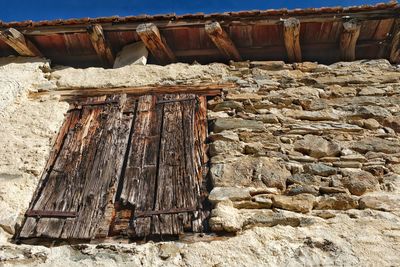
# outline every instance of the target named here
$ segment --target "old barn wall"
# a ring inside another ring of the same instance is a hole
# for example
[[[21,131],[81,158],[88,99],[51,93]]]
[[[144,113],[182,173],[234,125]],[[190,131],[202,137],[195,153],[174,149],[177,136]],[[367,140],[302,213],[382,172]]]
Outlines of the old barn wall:
[[[314,63],[288,64],[281,62],[253,62],[235,63],[228,66],[220,64],[200,65],[175,64],[166,66],[129,66],[113,70],[105,70],[100,68],[78,69],[59,67],[51,69],[46,60],[7,59],[1,62],[0,71],[0,220],[0,262],[7,264],[59,264],[61,256],[64,263],[94,265],[102,263],[108,266],[124,263],[149,265],[168,265],[197,266],[201,264],[228,266],[235,264],[247,265],[320,263],[349,265],[367,263],[389,265],[399,261],[399,252],[400,162],[399,116],[400,112],[400,71],[385,60],[319,65]],[[215,206],[210,221],[213,230],[235,232],[238,236],[215,241],[190,243],[178,242],[151,244],[62,246],[55,248],[17,246],[10,243],[10,237],[21,220],[45,163],[51,144],[67,110],[67,104],[54,97],[28,98],[28,92],[38,90],[54,90],[67,87],[104,87],[155,84],[198,84],[214,82],[234,82],[238,89],[224,90],[223,95],[209,99],[209,133],[210,177],[214,187],[209,198]]]

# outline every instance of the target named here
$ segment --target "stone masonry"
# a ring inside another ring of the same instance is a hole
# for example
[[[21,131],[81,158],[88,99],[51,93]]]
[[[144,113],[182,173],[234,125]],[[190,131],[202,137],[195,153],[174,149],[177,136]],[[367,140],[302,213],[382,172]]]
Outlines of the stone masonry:
[[[215,231],[235,232],[252,225],[273,225],[279,223],[283,210],[299,213],[307,213],[323,217],[331,216],[326,210],[373,209],[390,211],[394,208],[387,197],[364,195],[369,192],[393,191],[393,180],[399,179],[400,169],[400,71],[385,60],[376,60],[334,64],[329,66],[309,62],[292,64],[281,62],[249,62],[231,63],[229,76],[223,79],[238,84],[238,89],[225,91],[223,95],[215,97],[208,102],[210,131],[209,142],[209,153],[211,157],[210,176],[213,186],[209,199],[215,206],[210,221],[211,228]],[[302,216],[291,213],[282,224],[297,224]]]

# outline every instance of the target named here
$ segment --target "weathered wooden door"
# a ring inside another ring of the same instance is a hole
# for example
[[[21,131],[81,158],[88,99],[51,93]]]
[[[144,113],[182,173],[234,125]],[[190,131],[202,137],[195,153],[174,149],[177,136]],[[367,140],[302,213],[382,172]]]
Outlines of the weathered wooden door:
[[[141,237],[155,235],[175,235],[188,231],[201,231],[207,213],[203,208],[205,190],[204,182],[206,157],[205,140],[207,131],[206,116],[206,103],[203,96],[181,95],[142,96],[136,99],[117,96],[98,98],[89,98],[69,111],[58,136],[44,173],[26,214],[26,219],[20,232],[20,238],[39,237],[69,239],[91,239],[110,235],[125,234],[130,237]]]

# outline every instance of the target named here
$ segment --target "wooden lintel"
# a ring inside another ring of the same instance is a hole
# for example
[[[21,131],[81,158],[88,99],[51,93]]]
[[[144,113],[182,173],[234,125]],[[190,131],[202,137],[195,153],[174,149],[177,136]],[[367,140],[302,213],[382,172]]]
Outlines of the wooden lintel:
[[[102,26],[98,24],[96,24],[88,27],[87,29],[90,39],[95,50],[98,55],[102,60],[105,65],[113,66],[115,58],[111,48],[107,42],[105,38]]]
[[[395,21],[392,37],[391,45],[390,50],[390,56],[389,58],[391,63],[395,64],[399,64],[400,62],[400,21],[399,19]]]
[[[351,21],[344,22],[343,25],[343,30],[340,37],[340,43],[341,59],[344,61],[354,61],[356,58],[355,52],[356,48],[356,45],[360,32],[361,25],[356,21],[354,20],[349,20]]]
[[[208,35],[215,45],[224,56],[228,59],[230,59],[236,61],[241,61],[242,59],[240,54],[236,47],[226,32],[222,29],[221,25],[217,22],[213,22],[205,24],[205,30]]]
[[[284,40],[288,58],[289,62],[301,62],[302,60],[302,56],[300,44],[300,22],[298,19],[294,18],[291,18],[284,20]]]
[[[77,97],[87,97],[120,94],[137,95],[137,96],[149,94],[165,94],[184,93],[188,93],[204,95],[216,95],[220,93],[222,89],[230,89],[235,88],[235,84],[231,83],[224,83],[220,84],[184,85],[163,86],[165,85],[154,85],[131,87],[100,88],[67,88],[49,91],[35,92],[30,93],[30,98],[35,98],[47,95],[59,95],[66,98]]]
[[[0,40],[4,41],[7,44],[15,50],[19,55],[23,56],[27,56],[34,57],[34,56],[41,57],[42,55],[41,53],[32,42],[25,38],[23,34],[17,30],[13,28],[10,28],[0,32]]]
[[[176,62],[176,58],[174,54],[167,44],[165,40],[161,35],[156,25],[152,23],[146,23],[138,25],[136,31],[139,36],[144,43],[147,48],[156,59],[158,61],[163,64],[166,64]]]

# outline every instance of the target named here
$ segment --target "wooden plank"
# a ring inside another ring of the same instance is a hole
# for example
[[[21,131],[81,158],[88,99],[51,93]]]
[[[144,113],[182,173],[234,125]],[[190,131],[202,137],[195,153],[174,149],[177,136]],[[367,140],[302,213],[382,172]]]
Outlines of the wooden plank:
[[[199,97],[194,100],[182,102],[181,106],[182,112],[182,116],[183,138],[185,162],[184,163],[184,175],[178,183],[179,183],[178,189],[176,193],[178,198],[178,207],[194,207],[198,211],[201,207],[200,199],[201,195],[201,179],[197,176],[201,175],[199,172],[199,168],[202,164],[197,159],[196,155],[198,152],[196,146],[200,145],[197,139],[196,126],[196,114],[200,109],[200,101]],[[182,214],[184,230],[197,231],[199,230],[194,220],[193,212],[190,213]],[[196,97],[193,95],[188,95],[188,97]]]
[[[184,145],[183,138],[184,132],[182,122],[181,102],[163,103],[163,120],[160,145],[160,150],[158,172],[156,190],[156,198],[154,210],[166,210],[176,208],[182,204],[178,192],[180,192],[179,183],[184,175],[184,166],[185,162],[184,153]],[[183,226],[182,221],[177,214],[164,214],[157,216],[153,216],[154,224],[156,228],[155,234],[166,235],[177,235],[183,232]],[[159,100],[170,100],[180,98],[182,95],[167,95],[163,97],[159,97]]]
[[[352,20],[344,23],[343,24],[343,30],[340,37],[340,45],[341,57],[343,61],[352,61],[356,59],[356,51],[355,51],[357,41],[360,34],[360,30],[361,26],[360,25],[357,21]]]
[[[164,39],[161,35],[156,25],[152,23],[146,23],[138,25],[136,31],[139,36],[144,43],[147,48],[156,59],[158,61],[162,64],[167,64],[171,63],[176,62],[176,58],[172,51]]]
[[[236,61],[241,61],[242,59],[239,52],[234,44],[226,32],[222,29],[221,25],[217,22],[212,22],[210,23],[206,23],[205,26],[205,30],[208,35],[212,41],[222,54],[228,59]]]
[[[110,217],[114,207],[114,198],[121,173],[125,152],[127,145],[132,116],[121,114],[121,106],[115,105],[107,105],[100,115],[100,121],[95,136],[90,143],[87,150],[88,153],[83,153],[85,159],[81,161],[80,170],[82,173],[86,173],[86,180],[83,187],[77,196],[74,205],[80,207],[80,215],[75,221],[68,237],[71,238],[92,238],[103,235],[108,232]],[[91,158],[90,151],[95,151],[95,155]],[[128,116],[124,119],[123,120],[123,116]],[[80,181],[83,180],[81,176]]]
[[[220,84],[208,84],[186,85],[175,85],[171,86],[163,85],[153,85],[145,86],[127,87],[105,88],[66,88],[49,91],[39,92],[34,92],[30,93],[30,98],[35,98],[47,95],[58,95],[66,97],[90,97],[107,95],[122,94],[126,94],[130,96],[137,96],[151,94],[165,94],[188,93],[210,95],[215,95],[219,94],[222,89],[229,89],[237,87],[232,83],[222,83]]]
[[[93,24],[95,25],[90,25],[87,29],[90,39],[94,48],[96,52],[103,62],[104,66],[113,66],[115,58],[113,52],[104,35],[103,29],[101,25],[97,24]]]
[[[207,99],[203,96],[199,96],[198,101],[195,112],[194,133],[194,168],[198,185],[200,190],[198,197],[198,205],[199,209],[193,218],[192,225],[192,232],[201,232],[205,230],[205,224],[210,212],[207,206],[207,200],[208,196],[206,176],[208,172],[207,162],[208,162],[207,150],[208,150],[206,142],[208,132],[207,113]]]
[[[400,20],[397,19],[394,24],[393,29],[392,39],[390,47],[390,54],[389,58],[391,63],[395,64],[399,64],[400,62]]]
[[[300,22],[298,19],[294,18],[285,19],[283,24],[284,28],[284,41],[286,49],[289,62],[300,62],[302,61],[302,57],[300,43]]]
[[[13,28],[10,28],[1,32],[0,33],[0,40],[4,41],[7,44],[15,50],[18,54],[22,56],[35,57],[42,57],[41,53],[31,41],[25,38],[23,34],[17,30]]]
[[[123,205],[128,205],[132,207],[137,211],[143,211],[152,210],[154,203],[155,187],[157,172],[157,165],[161,125],[162,121],[162,110],[156,108],[156,96],[147,95],[139,98],[136,116],[131,137],[130,151],[128,162],[123,180],[123,187],[120,198]],[[151,218],[137,218],[132,226],[134,231],[132,234],[137,237],[149,235]]]

